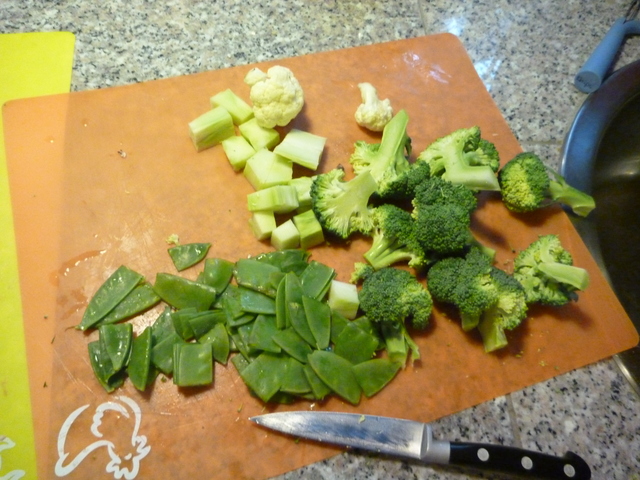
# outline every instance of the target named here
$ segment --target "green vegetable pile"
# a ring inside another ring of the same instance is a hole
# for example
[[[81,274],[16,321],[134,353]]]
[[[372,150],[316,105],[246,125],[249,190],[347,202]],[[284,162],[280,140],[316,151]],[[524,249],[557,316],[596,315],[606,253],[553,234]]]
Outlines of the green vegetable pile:
[[[215,363],[234,365],[250,390],[264,402],[290,402],[297,398],[320,400],[334,393],[352,404],[359,403],[361,395],[372,396],[389,383],[402,367],[402,362],[378,354],[386,347],[373,323],[363,316],[351,320],[347,317],[358,309],[357,298],[343,292],[344,284],[335,280],[334,269],[311,259],[307,252],[298,249],[270,252],[233,262],[217,258],[204,258],[204,267],[195,281],[170,273],[158,273],[152,286],[141,275],[124,266],[117,269],[102,285],[91,300],[78,328],[82,330],[98,329],[98,339],[89,343],[89,355],[95,375],[104,388],[110,392],[121,386],[128,377],[136,388],[143,391],[162,373],[180,387],[206,386],[213,383]],[[187,244],[169,248],[177,270],[182,270],[200,262],[208,250],[209,244]],[[134,336],[132,324],[124,321],[160,303],[167,304],[152,325]]]

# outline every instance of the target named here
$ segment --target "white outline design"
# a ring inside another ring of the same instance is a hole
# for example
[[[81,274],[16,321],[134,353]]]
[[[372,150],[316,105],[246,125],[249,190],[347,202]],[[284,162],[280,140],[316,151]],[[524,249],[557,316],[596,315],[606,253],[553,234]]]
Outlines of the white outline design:
[[[14,470],[9,472],[0,478],[0,480],[18,480],[24,477],[27,473],[23,470]],[[0,452],[16,447],[16,443],[10,438],[6,436],[0,436]],[[0,471],[2,468],[2,458],[0,454]]]
[[[64,451],[67,436],[74,422],[90,405],[85,405],[78,408],[69,415],[60,429],[57,442],[58,460],[55,466],[55,474],[59,477],[65,476],[72,472],[85,458],[98,448],[106,447],[110,458],[106,468],[106,473],[112,473],[115,479],[133,480],[138,475],[140,462],[150,452],[151,448],[147,443],[146,436],[138,434],[142,415],[138,404],[133,400],[124,396],[115,397],[123,403],[118,403],[110,401],[100,404],[95,411],[90,431],[98,440],[87,446],[66,465],[64,463],[70,455]],[[100,431],[103,415],[108,411],[114,411],[129,419],[132,412],[135,421],[131,439],[131,446],[135,448],[135,454],[131,452],[122,457],[116,452],[114,443],[109,440],[102,439],[103,435]],[[131,469],[121,467],[123,459],[131,461]]]

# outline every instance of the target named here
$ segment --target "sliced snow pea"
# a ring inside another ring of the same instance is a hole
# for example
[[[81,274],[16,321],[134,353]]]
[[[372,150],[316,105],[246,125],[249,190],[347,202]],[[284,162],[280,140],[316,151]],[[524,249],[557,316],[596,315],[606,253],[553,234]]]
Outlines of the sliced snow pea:
[[[137,286],[127,295],[105,316],[93,326],[97,327],[101,325],[116,323],[128,319],[145,311],[159,303],[161,299],[155,292],[150,284],[145,282]]]
[[[180,271],[184,270],[196,264],[204,259],[211,245],[210,243],[191,243],[189,244],[179,245],[169,248],[168,252],[177,270]]]
[[[173,375],[173,381],[175,385],[182,387],[202,386],[211,384],[213,381],[214,370],[213,363],[213,353],[211,344],[187,343],[179,343],[174,345],[173,352],[173,362],[174,366]]]
[[[98,289],[90,301],[77,328],[81,330],[87,330],[95,325],[110,312],[143,280],[143,276],[125,266],[119,266]]]
[[[314,346],[318,349],[322,350],[329,347],[331,334],[331,310],[327,303],[321,301],[311,297],[303,296],[302,303],[309,328],[315,341]]]
[[[152,346],[151,359],[152,363],[162,372],[167,375],[170,375],[173,371],[174,366],[173,363],[173,349],[175,344],[182,343],[186,343],[179,334],[174,331],[172,331],[165,336],[157,343]]]
[[[213,356],[214,360],[222,364],[227,364],[230,352],[230,338],[225,326],[223,323],[216,323],[213,328],[202,336],[198,338],[198,343],[207,343],[211,345],[213,350]]]
[[[193,307],[199,310],[208,310],[216,298],[216,292],[214,288],[188,279],[171,274],[165,273],[157,273],[154,288],[155,292],[168,304],[178,309]]]
[[[278,353],[281,351],[281,347],[273,341],[273,337],[278,331],[275,315],[258,315],[255,319],[249,340],[249,346],[255,349],[274,353]]]
[[[342,330],[350,321],[340,313],[332,310],[331,315],[331,342],[335,343]]]
[[[283,363],[286,362],[286,357],[276,354],[263,352],[246,366],[241,366],[240,375],[249,388],[264,402],[269,402],[280,389],[282,384],[280,372],[283,370]]]
[[[151,359],[152,341],[151,328],[145,328],[141,333],[133,339],[131,354],[127,367],[127,372],[130,379],[135,388],[143,392],[149,384],[152,378],[151,371]]]
[[[258,314],[276,314],[276,304],[273,298],[263,293],[243,286],[238,287],[240,294],[240,307],[243,312]]]
[[[321,380],[336,394],[354,405],[358,404],[362,393],[352,368],[353,366],[348,360],[332,352],[323,350],[316,350],[308,356],[308,363]]]
[[[272,297],[275,297],[278,285],[284,274],[279,267],[265,262],[260,261],[255,258],[249,258],[245,259],[241,259],[236,262],[234,274],[238,285],[248,288]]]
[[[124,370],[116,371],[113,367],[110,357],[101,344],[99,339],[88,344],[89,359],[94,373],[98,381],[107,392],[112,392],[124,384],[125,377]]]
[[[158,316],[154,322],[150,327],[152,338],[152,344],[154,345],[158,343],[167,336],[172,333],[176,333],[174,328],[171,313],[172,315],[172,309],[167,306]]]
[[[232,321],[233,319],[244,315],[240,301],[240,291],[238,286],[230,284],[221,295],[220,300],[220,307],[226,312],[228,321]]]
[[[199,338],[208,332],[217,324],[224,324],[226,321],[226,315],[224,311],[220,309],[216,309],[208,311],[200,312],[189,317],[188,320],[190,326],[196,338]]]
[[[330,287],[331,281],[335,278],[336,274],[334,269],[317,261],[311,261],[306,269],[301,273],[300,278],[301,284],[305,295],[319,300],[324,298]]]
[[[332,392],[331,388],[326,385],[318,376],[310,365],[306,364],[303,371],[311,388],[311,390],[315,399],[321,400],[323,399]]]
[[[298,249],[286,249],[277,251],[269,252],[254,257],[259,260],[273,265],[277,267],[284,273],[294,273],[299,276],[307,267],[310,254],[304,250]]]
[[[292,357],[306,364],[308,355],[312,352],[311,346],[291,327],[283,330],[279,330],[273,337],[274,342],[280,346],[284,351]]]
[[[251,322],[255,320],[257,314],[251,313],[243,313],[239,316],[234,318],[229,318],[227,315],[227,325],[231,328],[236,328]]]
[[[284,366],[284,370],[281,374],[281,384],[280,391],[286,393],[297,395],[301,395],[311,393],[311,387],[304,373],[304,364],[293,358],[289,357],[286,361]]]
[[[194,307],[190,307],[174,311],[171,314],[171,318],[175,331],[180,335],[183,340],[188,341],[194,338],[195,334],[188,320],[199,311]]]
[[[286,299],[286,275],[281,281],[278,287],[276,297],[276,324],[279,329],[283,329],[289,326],[289,322],[287,312],[288,311]]]
[[[232,279],[234,268],[233,262],[218,258],[209,258],[205,260],[203,272],[198,277],[198,282],[208,285],[215,289],[219,296],[225,289],[226,289]]]
[[[386,358],[376,358],[354,365],[353,370],[358,383],[362,389],[365,396],[370,397],[376,394],[390,382],[402,368],[402,364],[390,360]]]
[[[333,351],[337,354],[350,361],[351,363],[356,364],[369,360],[374,356],[378,346],[378,341],[376,337],[362,329],[351,321],[344,328],[336,340]]]
[[[131,351],[131,347],[133,339],[133,328],[131,323],[122,323],[120,324],[110,324],[104,325],[99,328],[99,334],[100,348],[108,355],[111,360],[114,371],[120,371],[128,362]]]
[[[316,346],[316,341],[309,325],[303,304],[295,302],[288,303],[288,315],[289,321],[294,330],[312,347]]]

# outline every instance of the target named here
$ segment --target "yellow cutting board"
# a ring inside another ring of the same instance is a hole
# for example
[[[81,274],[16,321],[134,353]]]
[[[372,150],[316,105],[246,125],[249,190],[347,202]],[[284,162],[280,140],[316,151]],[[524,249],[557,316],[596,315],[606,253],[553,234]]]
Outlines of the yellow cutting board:
[[[166,250],[166,238],[177,233],[182,243],[212,242],[209,255],[234,260],[269,250],[269,245],[256,240],[249,229],[245,195],[252,190],[244,177],[231,169],[220,147],[197,153],[188,136],[187,123],[208,109],[210,95],[230,87],[247,100],[249,90],[242,80],[251,65],[113,88],[16,101],[4,106],[8,158],[21,275],[25,323],[43,326],[45,314],[55,325],[51,403],[48,444],[48,463],[42,478],[54,478],[54,470],[68,478],[114,479],[113,469],[126,468],[137,473],[126,478],[266,478],[336,454],[340,450],[263,431],[246,418],[264,411],[309,408],[379,414],[429,421],[553,377],[636,345],[638,334],[565,213],[557,207],[526,216],[509,213],[495,195],[483,195],[473,223],[478,238],[497,250],[498,265],[508,265],[514,254],[543,233],[558,233],[578,264],[590,270],[593,282],[577,303],[558,309],[532,308],[526,324],[511,334],[509,348],[495,354],[485,354],[477,334],[463,333],[457,319],[438,308],[427,331],[414,336],[424,358],[401,372],[385,390],[353,407],[335,398],[322,402],[266,407],[250,395],[233,367],[217,365],[213,387],[183,390],[158,379],[148,392],[140,393],[128,382],[114,394],[106,394],[94,378],[88,359],[86,344],[97,336],[76,331],[89,297],[115,268],[124,263],[153,281],[158,272],[176,273]],[[482,83],[459,38],[442,34],[261,63],[261,69],[278,63],[292,68],[305,90],[306,107],[290,126],[328,137],[320,169],[325,171],[347,162],[355,141],[380,138],[358,127],[352,117],[360,101],[358,82],[371,81],[396,109],[405,108],[410,118],[408,130],[416,153],[440,136],[465,126],[480,125],[485,138],[495,143],[504,162],[522,149]],[[312,258],[335,267],[340,280],[348,280],[355,261],[360,261],[368,243],[357,238],[347,246],[325,245],[312,249]],[[137,329],[155,320],[155,311],[133,320]],[[195,278],[201,265],[182,273]]]
[[[24,476],[18,478],[37,479],[35,442],[32,415],[36,423],[48,422],[49,411],[31,407],[27,361],[22,315],[17,259],[7,172],[2,118],[0,117],[0,320],[2,327],[0,338],[0,362],[2,366],[0,404],[0,478],[12,478],[10,474],[17,475],[22,471]],[[9,100],[67,92],[70,86],[75,38],[70,32],[39,32],[30,33],[0,34],[0,106]],[[50,360],[46,359],[39,372],[33,372],[32,380],[42,383],[50,377]],[[53,326],[50,321],[50,332]]]

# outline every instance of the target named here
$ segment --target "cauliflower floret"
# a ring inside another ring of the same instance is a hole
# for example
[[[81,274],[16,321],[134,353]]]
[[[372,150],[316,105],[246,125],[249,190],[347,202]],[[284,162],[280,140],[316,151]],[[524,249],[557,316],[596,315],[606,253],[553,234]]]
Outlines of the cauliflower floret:
[[[362,98],[362,104],[356,109],[355,116],[356,121],[359,125],[372,131],[382,131],[385,125],[390,121],[393,116],[393,111],[389,99],[380,100],[376,89],[371,83],[358,83]]]
[[[266,73],[257,68],[250,70],[243,81],[251,87],[250,96],[256,120],[259,125],[266,128],[272,128],[276,126],[285,126],[302,110],[304,103],[303,91],[298,81],[287,67],[280,66],[274,66],[268,69]]]

